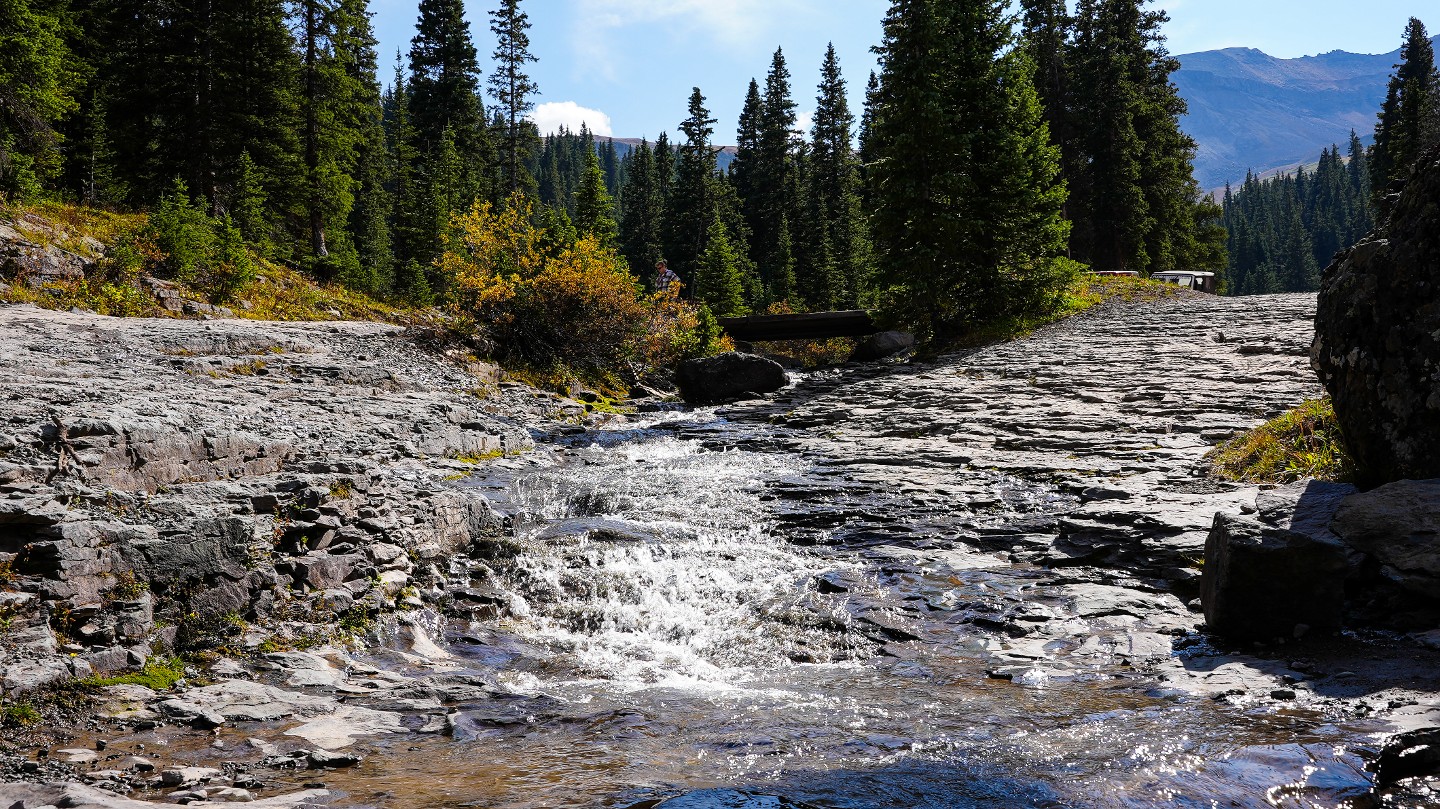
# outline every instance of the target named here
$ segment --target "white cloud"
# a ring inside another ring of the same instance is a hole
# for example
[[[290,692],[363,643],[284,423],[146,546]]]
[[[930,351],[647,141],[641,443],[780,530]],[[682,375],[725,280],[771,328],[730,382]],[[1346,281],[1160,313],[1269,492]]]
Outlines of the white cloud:
[[[665,24],[676,34],[702,33],[729,47],[753,47],[759,38],[787,13],[802,10],[814,11],[815,0],[729,0],[723,3],[712,0],[575,0],[577,12],[574,31],[574,47],[588,71],[599,73],[612,81],[616,76],[612,31],[636,24]]]
[[[811,132],[814,121],[814,111],[801,111],[797,116],[795,129],[803,133],[808,136]]]
[[[577,133],[583,124],[587,125],[591,132],[599,136],[608,137],[613,134],[610,116],[601,111],[584,107],[572,101],[544,103],[537,105],[529,117],[536,124],[542,135],[554,134],[563,126]]]

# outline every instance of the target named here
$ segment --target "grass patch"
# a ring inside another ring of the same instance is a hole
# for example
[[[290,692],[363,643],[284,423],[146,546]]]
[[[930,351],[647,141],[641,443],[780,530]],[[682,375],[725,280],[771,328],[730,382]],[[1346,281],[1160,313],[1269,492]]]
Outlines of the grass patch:
[[[146,213],[120,214],[89,207],[50,201],[0,209],[0,221],[9,221],[28,239],[42,245],[58,247],[98,262],[85,278],[31,287],[23,278],[5,280],[10,286],[0,294],[0,302],[29,303],[51,310],[86,309],[105,315],[129,317],[183,317],[167,310],[140,284],[143,271],[153,270],[164,254],[143,236],[150,219]],[[223,302],[237,318],[286,321],[364,320],[410,325],[422,319],[421,311],[405,306],[392,305],[338,285],[319,285],[296,270],[253,255],[256,276],[236,289],[227,289]],[[198,287],[176,282],[182,298],[198,302],[209,301],[207,293]]]
[[[1329,481],[1349,481],[1354,475],[1353,463],[1347,452],[1329,397],[1309,401],[1250,432],[1240,435],[1223,444],[1208,455],[1212,473],[1223,479],[1251,483],[1288,483],[1307,478]]]
[[[1057,305],[1050,311],[1008,318],[979,326],[959,337],[928,348],[924,354],[928,356],[972,348],[976,348],[1025,337],[1045,326],[1073,317],[1102,304],[1114,301],[1129,303],[1157,302],[1197,294],[1177,285],[1131,277],[1103,276],[1081,273],[1060,294]]]
[[[142,686],[158,692],[170,690],[180,680],[184,678],[185,663],[176,657],[151,657],[140,670],[112,676],[95,676],[78,680],[75,684],[84,689],[96,689],[116,685],[133,685]]]
[[[16,702],[12,703],[0,703],[0,727],[11,728],[24,728],[38,724],[42,718],[40,711],[33,705],[27,702]]]

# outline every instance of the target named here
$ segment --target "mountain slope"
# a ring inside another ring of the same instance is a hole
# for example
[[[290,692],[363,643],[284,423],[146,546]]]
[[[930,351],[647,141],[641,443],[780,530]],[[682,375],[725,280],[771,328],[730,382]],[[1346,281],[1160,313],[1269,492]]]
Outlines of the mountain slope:
[[[1280,59],[1251,48],[1233,48],[1178,56],[1183,67],[1172,77],[1190,108],[1181,125],[1200,144],[1195,163],[1197,178],[1204,189],[1242,180],[1249,168],[1257,173],[1314,161],[1322,149],[1332,144],[1345,145],[1352,129],[1368,140],[1373,133],[1375,118],[1384,97],[1389,76],[1399,59],[1399,51],[1381,55],[1354,54],[1342,51],[1294,59]]]

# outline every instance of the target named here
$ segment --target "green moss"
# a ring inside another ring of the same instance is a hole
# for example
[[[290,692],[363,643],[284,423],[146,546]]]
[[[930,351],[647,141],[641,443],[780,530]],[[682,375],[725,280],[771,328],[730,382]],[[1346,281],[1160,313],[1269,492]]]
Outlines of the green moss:
[[[41,714],[35,706],[27,702],[19,702],[15,703],[0,703],[0,727],[13,728],[23,728],[38,724],[42,718]]]
[[[1331,481],[1347,481],[1353,477],[1353,463],[1347,452],[1330,400],[1326,398],[1309,401],[1252,431],[1238,436],[1223,444],[1207,456],[1213,473],[1223,479],[1254,483],[1287,483],[1307,478]]]
[[[488,452],[477,454],[464,454],[455,456],[455,460],[465,464],[476,465],[489,460],[493,460],[505,457],[505,450],[493,450]]]
[[[97,676],[87,678],[77,681],[76,685],[85,689],[96,689],[116,685],[138,685],[157,691],[168,691],[180,680],[184,678],[185,663],[178,658],[172,657],[165,658],[151,657],[140,670],[123,674],[103,677]]]

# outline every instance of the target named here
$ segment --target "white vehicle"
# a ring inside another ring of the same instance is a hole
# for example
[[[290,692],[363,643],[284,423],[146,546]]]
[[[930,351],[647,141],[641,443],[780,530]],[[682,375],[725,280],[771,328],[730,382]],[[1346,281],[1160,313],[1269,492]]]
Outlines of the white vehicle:
[[[1151,280],[1174,284],[1182,287],[1212,294],[1217,292],[1218,283],[1215,273],[1209,272],[1187,271],[1167,271],[1154,273],[1150,276]]]

